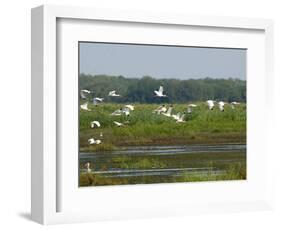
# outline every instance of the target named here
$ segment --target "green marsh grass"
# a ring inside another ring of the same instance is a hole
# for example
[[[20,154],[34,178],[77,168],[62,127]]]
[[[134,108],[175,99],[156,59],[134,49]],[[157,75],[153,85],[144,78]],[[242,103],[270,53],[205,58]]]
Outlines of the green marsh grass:
[[[155,145],[171,145],[197,143],[246,143],[246,104],[239,104],[233,111],[229,105],[225,105],[225,112],[220,112],[217,106],[213,110],[209,111],[205,102],[198,102],[196,108],[194,108],[192,114],[186,114],[186,123],[176,123],[173,118],[155,114],[152,111],[157,108],[160,104],[134,104],[135,110],[131,112],[130,116],[120,115],[122,116],[111,116],[110,114],[117,109],[121,108],[126,104],[103,103],[96,106],[90,104],[89,107],[92,111],[80,111],[79,130],[80,128],[80,151],[99,151],[114,150],[120,146]],[[173,114],[180,112],[186,112],[187,104],[173,104]],[[92,137],[96,139],[101,139],[102,143],[98,146],[90,146],[87,140]],[[101,122],[101,128],[90,129],[90,122],[94,120]],[[112,121],[124,122],[129,121],[129,124],[122,127],[116,127]],[[99,136],[102,132],[102,137]]]

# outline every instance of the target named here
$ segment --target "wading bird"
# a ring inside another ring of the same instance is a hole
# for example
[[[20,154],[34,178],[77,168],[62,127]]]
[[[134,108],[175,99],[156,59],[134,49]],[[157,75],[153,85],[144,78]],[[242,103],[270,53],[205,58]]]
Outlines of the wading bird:
[[[222,101],[221,101],[217,103],[219,104],[218,105],[221,112],[225,111],[224,110],[224,105],[227,104]]]
[[[87,111],[91,111],[88,107],[88,102],[85,103],[81,105],[80,104],[80,108]]]
[[[84,165],[86,169],[87,172],[91,172],[91,167],[90,162],[86,162],[88,163],[84,163],[86,164]]]
[[[100,127],[101,126],[99,121],[93,121],[89,124],[91,124],[91,128]]]
[[[172,112],[173,106],[169,106],[168,110],[166,111],[168,112],[162,113],[164,116],[171,117],[172,116]]]
[[[82,99],[87,99],[88,96],[91,92],[89,90],[83,89],[84,90],[80,90],[80,95]]]
[[[161,114],[161,113],[165,113],[167,110],[167,109],[165,105],[162,105],[160,106],[152,112],[154,113]]]
[[[208,106],[209,110],[213,110],[214,106],[214,102],[216,101],[211,100],[207,100],[206,102]]]
[[[95,140],[94,138],[90,138],[89,140],[88,138],[88,142],[90,145],[94,144],[99,145],[97,144],[101,144],[101,140]]]
[[[156,97],[167,97],[167,95],[164,95],[163,92],[164,91],[163,86],[160,86],[158,92],[156,89],[154,92]]]
[[[120,94],[116,94],[116,90],[112,90],[114,91],[110,91],[108,94],[108,96],[115,97],[120,97],[121,95]]]
[[[190,114],[192,113],[193,108],[197,107],[197,105],[193,104],[189,104],[187,108],[187,113]]]

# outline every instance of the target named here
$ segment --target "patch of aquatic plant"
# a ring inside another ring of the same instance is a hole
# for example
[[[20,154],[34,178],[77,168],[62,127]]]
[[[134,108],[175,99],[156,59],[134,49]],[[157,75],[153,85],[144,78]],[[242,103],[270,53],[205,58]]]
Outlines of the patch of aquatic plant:
[[[119,149],[115,146],[109,143],[101,143],[103,144],[95,145],[90,145],[86,147],[81,147],[80,150],[82,152],[94,152],[111,151]]]
[[[137,159],[132,157],[117,157],[112,160],[114,164],[116,164],[117,167],[124,169],[146,169],[161,168],[165,168],[166,166],[166,164],[160,161],[155,159],[143,158],[142,159],[138,158]]]

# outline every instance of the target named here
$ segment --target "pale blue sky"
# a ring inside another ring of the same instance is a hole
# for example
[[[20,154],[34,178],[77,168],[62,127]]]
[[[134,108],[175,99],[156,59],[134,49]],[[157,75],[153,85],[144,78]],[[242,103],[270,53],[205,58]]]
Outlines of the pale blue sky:
[[[246,49],[233,49],[211,48],[164,46],[140,45],[122,44],[98,43],[80,42],[80,73],[90,74],[94,75],[98,74],[117,75],[122,75],[128,78],[139,78],[145,75],[151,76],[155,78],[169,78],[188,79],[193,78],[195,79],[208,77],[213,78],[233,78],[246,79]]]

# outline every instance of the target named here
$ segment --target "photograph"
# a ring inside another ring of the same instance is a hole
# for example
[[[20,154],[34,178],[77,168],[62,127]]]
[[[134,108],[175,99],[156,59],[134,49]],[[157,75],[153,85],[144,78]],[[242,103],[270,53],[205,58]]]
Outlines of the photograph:
[[[79,145],[78,153],[79,161],[79,187],[166,183],[180,183],[243,180],[247,179],[247,73],[247,49],[231,47],[206,47],[156,44],[113,43],[84,41],[79,41],[78,46],[78,91],[79,105],[78,109]]]

